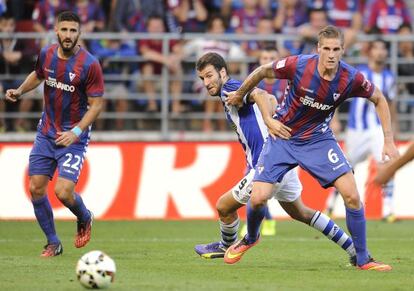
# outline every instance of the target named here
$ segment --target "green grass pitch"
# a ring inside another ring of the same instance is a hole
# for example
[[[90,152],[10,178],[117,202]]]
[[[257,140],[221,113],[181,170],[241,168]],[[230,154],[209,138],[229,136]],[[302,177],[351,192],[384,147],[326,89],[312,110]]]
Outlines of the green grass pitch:
[[[75,266],[78,259],[85,252],[96,249],[104,251],[114,259],[117,265],[115,281],[109,290],[336,290],[414,290],[414,221],[403,221],[393,224],[388,224],[377,221],[368,221],[368,245],[374,257],[389,263],[394,267],[393,271],[386,273],[359,271],[347,265],[347,256],[341,249],[314,230],[302,224],[292,221],[280,221],[277,225],[277,235],[273,237],[264,237],[260,243],[249,251],[237,265],[225,265],[221,259],[211,260],[202,259],[194,253],[193,248],[195,244],[211,242],[218,239],[217,223],[213,221],[98,221],[94,223],[92,240],[84,249],[76,249],[73,245],[75,221],[57,221],[57,229],[64,246],[63,256],[45,259],[39,257],[44,241],[42,234],[36,222],[0,221],[0,290],[82,290],[75,276]],[[344,221],[339,221],[340,226],[344,227]]]

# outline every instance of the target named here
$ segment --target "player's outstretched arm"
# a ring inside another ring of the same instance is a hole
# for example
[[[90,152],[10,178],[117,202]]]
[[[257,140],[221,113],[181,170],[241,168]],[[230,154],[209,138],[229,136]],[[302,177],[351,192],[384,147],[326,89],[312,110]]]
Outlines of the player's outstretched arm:
[[[8,101],[15,102],[25,93],[32,90],[38,86],[43,80],[38,78],[38,77],[35,71],[33,71],[33,72],[29,74],[21,85],[16,89],[10,89],[6,91],[5,98]]]
[[[265,78],[275,78],[275,74],[272,65],[274,63],[268,63],[270,64],[263,65],[254,70],[245,80],[242,84],[237,91],[229,92],[225,101],[230,105],[238,106],[242,103],[243,99],[259,82]]]
[[[381,167],[379,167],[377,174],[375,178],[375,182],[379,184],[384,184],[386,183],[392,178],[396,171],[414,159],[414,142],[413,142],[406,151],[405,153],[398,158],[392,161],[386,163]]]
[[[369,100],[375,104],[376,111],[381,122],[381,124],[383,131],[384,137],[383,160],[387,156],[392,159],[398,158],[399,153],[394,143],[393,133],[390,114],[388,103],[385,97],[379,89],[375,86],[374,92],[373,93]]]
[[[256,103],[258,107],[261,112],[263,119],[265,123],[268,128],[269,135],[270,135],[274,138],[279,137],[284,139],[288,139],[292,136],[290,133],[291,129],[272,117],[275,111],[275,107],[277,106],[277,100],[273,95],[269,94],[264,90],[256,88],[249,94],[249,101]]]
[[[97,118],[100,113],[103,109],[104,101],[102,97],[89,97],[88,100],[89,104],[89,108],[79,123],[71,130],[64,132],[57,132],[58,137],[55,141],[56,144],[62,146],[68,146],[75,142],[81,133],[93,123]]]

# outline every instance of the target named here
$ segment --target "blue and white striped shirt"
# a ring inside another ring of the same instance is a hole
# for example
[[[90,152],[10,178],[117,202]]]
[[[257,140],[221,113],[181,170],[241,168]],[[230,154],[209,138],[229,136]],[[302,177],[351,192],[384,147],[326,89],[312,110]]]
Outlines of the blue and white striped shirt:
[[[223,103],[227,120],[238,136],[239,141],[242,145],[244,149],[249,170],[255,167],[263,147],[264,142],[268,136],[268,132],[259,109],[257,105],[253,103],[244,103],[242,107],[238,108],[234,106],[229,106],[225,104],[225,100],[226,96],[223,91],[227,92],[236,91],[241,86],[241,82],[230,78],[222,87],[220,98]]]
[[[348,127],[355,130],[367,130],[381,126],[380,121],[376,113],[375,106],[374,104],[365,98],[353,98],[350,105],[348,123]],[[390,70],[386,69],[379,73],[373,72],[367,65],[363,65],[356,68],[369,80],[369,81],[377,86],[388,100],[394,100],[396,95],[396,82],[394,74]]]

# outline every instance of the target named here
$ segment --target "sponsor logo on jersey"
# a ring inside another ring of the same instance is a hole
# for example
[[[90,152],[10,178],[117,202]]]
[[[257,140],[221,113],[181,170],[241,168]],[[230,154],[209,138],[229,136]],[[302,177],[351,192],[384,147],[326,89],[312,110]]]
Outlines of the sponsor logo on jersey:
[[[285,67],[286,63],[286,59],[281,59],[283,60],[278,61],[276,65],[276,69],[279,69]]]
[[[317,102],[312,98],[306,95],[304,96],[306,97],[300,97],[300,101],[301,101],[303,105],[308,106],[312,108],[316,108],[316,109],[324,111],[329,110],[333,108],[333,105],[329,105]]]
[[[361,86],[364,90],[368,92],[369,91],[370,91],[372,85],[370,81],[366,79],[365,78]]]
[[[69,77],[70,81],[74,81],[73,80],[76,76],[77,75],[71,72],[69,72]]]
[[[69,92],[73,92],[75,91],[75,87],[72,85],[65,84],[61,82],[56,81],[56,79],[54,78],[48,77],[47,81],[46,79],[44,83],[50,87],[62,90]]]
[[[333,96],[334,101],[337,101],[340,96],[340,93],[334,93]]]
[[[301,87],[301,91],[302,90],[309,93],[313,94],[315,92],[313,90],[306,88],[305,89],[302,85]]]

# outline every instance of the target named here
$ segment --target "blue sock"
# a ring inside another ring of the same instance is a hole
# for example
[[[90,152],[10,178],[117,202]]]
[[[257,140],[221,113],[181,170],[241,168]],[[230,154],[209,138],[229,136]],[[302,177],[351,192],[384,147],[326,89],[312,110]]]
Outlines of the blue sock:
[[[352,238],[355,247],[357,258],[357,264],[360,266],[366,263],[368,259],[368,254],[366,242],[366,222],[365,218],[364,209],[362,205],[361,208],[357,210],[348,208],[346,208],[346,220],[347,226]]]
[[[82,198],[76,193],[74,193],[74,201],[75,201],[73,205],[65,205],[77,218],[79,221],[84,222],[89,221],[91,217],[90,214],[90,213],[83,202]]]
[[[264,218],[267,220],[271,220],[273,219],[270,213],[268,205],[264,206],[265,210],[265,214]]]
[[[247,226],[248,230],[247,239],[249,243],[252,243],[256,241],[259,235],[261,223],[265,215],[266,207],[262,207],[256,210],[253,210],[250,205],[250,202],[248,202],[247,207]]]
[[[42,230],[47,237],[48,243],[52,244],[56,244],[61,243],[56,233],[55,228],[52,208],[48,199],[47,194],[41,198],[36,200],[31,200],[34,208],[34,212],[37,220]]]

